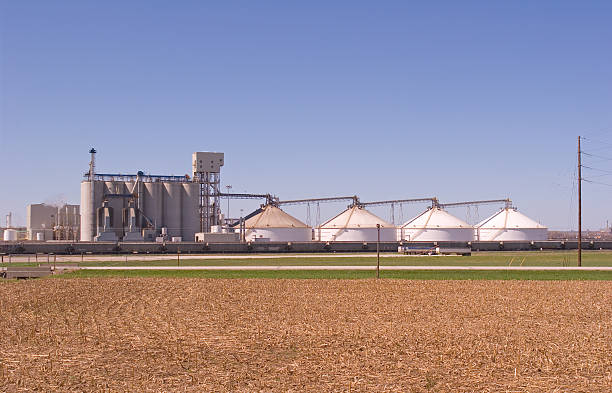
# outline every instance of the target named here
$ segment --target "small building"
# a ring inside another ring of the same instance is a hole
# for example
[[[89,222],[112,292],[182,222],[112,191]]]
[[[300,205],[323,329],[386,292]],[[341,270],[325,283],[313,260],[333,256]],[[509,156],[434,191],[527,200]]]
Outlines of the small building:
[[[474,231],[474,239],[478,241],[536,241],[548,239],[548,228],[532,219],[517,211],[517,208],[509,207],[500,210],[488,218],[476,225]]]
[[[396,229],[394,225],[389,223],[360,206],[356,205],[349,208],[321,225],[317,230],[317,234],[316,238],[321,241],[341,241],[364,242],[376,242],[378,238],[377,224],[380,225],[380,242],[396,241]]]
[[[433,206],[398,228],[398,239],[402,241],[469,241],[473,240],[473,227],[469,224],[445,211],[439,207]]]

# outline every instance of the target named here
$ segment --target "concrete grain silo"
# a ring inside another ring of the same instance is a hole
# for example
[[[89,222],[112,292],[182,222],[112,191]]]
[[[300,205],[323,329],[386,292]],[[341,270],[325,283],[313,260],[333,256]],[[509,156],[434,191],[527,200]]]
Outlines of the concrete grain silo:
[[[168,237],[182,237],[182,213],[181,215],[182,207],[182,195],[183,189],[182,184],[175,182],[163,182],[164,220],[163,227],[167,228]]]
[[[163,184],[160,182],[146,182],[144,185],[144,204],[147,216],[147,217],[151,222],[154,227],[161,227],[161,225],[164,221],[164,213],[163,208],[164,204],[163,195]]]
[[[220,169],[223,164],[223,153],[207,152],[195,152],[192,157],[193,176],[155,175],[145,174],[141,171],[133,175],[95,173],[95,149],[91,149],[90,169],[81,185],[81,241],[119,240],[128,241],[156,240],[159,236],[163,240],[180,239],[184,241],[195,241],[195,234],[201,232],[201,227],[209,231],[213,225],[218,225],[221,219],[219,197]],[[103,205],[113,216],[104,216],[104,220],[96,213]]]
[[[183,191],[183,197],[181,209],[181,216],[182,214],[181,223],[182,233],[188,236],[188,234],[200,232],[199,198],[199,184],[195,183],[182,183]],[[182,240],[194,241],[193,235]]]

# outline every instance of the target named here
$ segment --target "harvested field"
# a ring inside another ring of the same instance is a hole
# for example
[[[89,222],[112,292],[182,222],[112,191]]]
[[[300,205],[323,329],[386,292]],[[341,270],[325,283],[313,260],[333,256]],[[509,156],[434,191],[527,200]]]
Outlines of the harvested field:
[[[610,392],[612,383],[612,282],[595,281],[522,281],[277,280],[139,279],[100,279],[45,280],[0,283],[0,390],[5,391],[370,391],[530,391]]]

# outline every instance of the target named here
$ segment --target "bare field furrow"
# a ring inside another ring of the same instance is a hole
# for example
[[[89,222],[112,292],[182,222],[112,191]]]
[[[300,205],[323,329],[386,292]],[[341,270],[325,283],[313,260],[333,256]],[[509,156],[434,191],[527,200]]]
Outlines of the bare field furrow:
[[[531,281],[255,280],[161,279],[90,279],[26,281],[0,284],[0,387],[2,391],[370,391],[455,392],[543,391],[612,392],[612,283],[592,281]]]

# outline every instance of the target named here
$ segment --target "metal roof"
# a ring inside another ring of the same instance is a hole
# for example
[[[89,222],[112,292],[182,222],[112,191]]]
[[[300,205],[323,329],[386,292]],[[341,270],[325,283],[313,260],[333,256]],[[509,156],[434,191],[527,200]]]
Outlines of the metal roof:
[[[249,229],[258,228],[307,228],[309,226],[275,206],[271,205],[267,205],[262,208],[260,212],[247,219],[245,222],[245,228]]]
[[[474,227],[479,228],[492,228],[496,229],[505,228],[509,229],[514,228],[529,228],[546,229],[547,227],[541,224],[519,212],[514,208],[504,208],[479,223]]]
[[[321,228],[376,228],[376,224],[380,224],[381,228],[390,227],[395,227],[394,225],[389,223],[360,206],[353,206],[321,225]]]
[[[401,228],[472,228],[472,226],[464,221],[452,215],[439,207],[434,207],[428,209],[414,218],[405,223]]]

